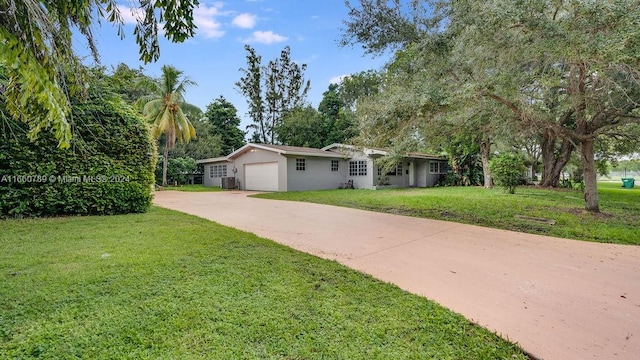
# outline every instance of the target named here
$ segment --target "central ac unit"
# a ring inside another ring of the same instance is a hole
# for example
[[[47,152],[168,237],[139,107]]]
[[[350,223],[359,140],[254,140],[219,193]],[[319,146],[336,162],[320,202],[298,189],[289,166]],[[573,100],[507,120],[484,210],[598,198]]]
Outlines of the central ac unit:
[[[235,177],[224,177],[220,180],[222,180],[221,187],[222,185],[222,189],[234,189],[236,188],[235,181]]]

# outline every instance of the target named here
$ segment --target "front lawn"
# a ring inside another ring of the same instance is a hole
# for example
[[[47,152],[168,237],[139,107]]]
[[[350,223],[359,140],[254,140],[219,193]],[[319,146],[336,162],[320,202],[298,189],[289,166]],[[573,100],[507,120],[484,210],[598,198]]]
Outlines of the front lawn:
[[[221,191],[223,190],[219,187],[205,187],[204,185],[200,184],[186,184],[188,185],[168,186],[165,187],[161,190],[169,190],[189,192],[212,192]]]
[[[148,213],[136,215],[0,221],[0,358],[92,359],[526,359],[518,347],[432,302],[332,262],[299,252],[264,239],[192,216],[154,207]]]
[[[640,188],[623,189],[620,182],[599,183],[600,215],[584,212],[584,203],[581,191],[564,189],[552,190],[529,187],[519,187],[514,194],[506,194],[502,189],[496,188],[489,190],[477,187],[446,187],[418,189],[356,190],[338,190],[270,193],[255,195],[262,198],[311,202],[383,212],[472,224],[496,228],[582,240],[611,243],[640,245]]]

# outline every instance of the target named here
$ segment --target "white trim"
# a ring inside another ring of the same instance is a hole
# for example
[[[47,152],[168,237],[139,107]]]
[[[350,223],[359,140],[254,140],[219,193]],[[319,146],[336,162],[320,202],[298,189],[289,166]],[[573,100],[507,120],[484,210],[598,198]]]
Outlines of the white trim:
[[[429,169],[429,174],[441,174],[445,173],[442,171],[443,166],[443,162],[441,161],[437,161],[437,160],[435,161],[429,161],[429,166],[428,171]],[[437,172],[433,172],[431,166],[433,164],[437,164],[438,167]]]
[[[199,160],[196,161],[197,164],[202,164],[220,162],[230,162],[230,160],[226,157],[219,157],[215,158],[211,158]]]

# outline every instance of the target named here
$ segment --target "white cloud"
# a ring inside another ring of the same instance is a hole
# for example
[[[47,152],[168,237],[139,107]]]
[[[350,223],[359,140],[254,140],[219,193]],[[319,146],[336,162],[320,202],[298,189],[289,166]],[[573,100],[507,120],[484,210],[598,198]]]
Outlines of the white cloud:
[[[247,42],[256,42],[261,43],[268,44],[286,41],[288,38],[284,36],[277,34],[272,31],[256,31],[252,33],[251,38],[247,39]]]
[[[197,26],[196,33],[206,38],[221,38],[225,33],[225,31],[221,30],[221,23],[216,20],[216,16],[221,15],[221,11],[222,3],[217,2],[211,6],[201,5],[194,9],[194,22]]]
[[[216,2],[211,5],[212,6],[202,5],[194,9],[194,22],[197,26],[196,33],[206,38],[221,38],[225,33],[225,31],[221,30],[221,23],[216,20],[216,17],[224,15],[221,11],[223,4],[220,2]],[[144,16],[143,12],[138,8],[133,8],[121,5],[118,5],[118,9],[125,24],[136,24],[138,19],[142,19]],[[159,26],[159,32],[161,35],[164,31],[162,22]]]
[[[329,82],[331,84],[340,84],[344,78],[348,77],[349,76],[348,74],[344,74],[344,75],[335,76],[330,79]]]
[[[232,24],[238,27],[246,29],[250,29],[254,27],[256,23],[257,17],[257,16],[252,14],[246,13],[242,13],[237,16],[232,20]]]
[[[117,5],[117,9],[118,9],[124,23],[127,24],[136,24],[138,19],[144,18],[144,14],[142,12],[139,8],[132,8],[127,6],[121,5]]]

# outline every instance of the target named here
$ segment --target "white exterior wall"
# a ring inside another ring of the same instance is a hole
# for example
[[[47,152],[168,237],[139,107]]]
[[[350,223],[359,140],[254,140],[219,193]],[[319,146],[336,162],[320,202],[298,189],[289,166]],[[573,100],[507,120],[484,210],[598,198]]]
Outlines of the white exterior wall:
[[[288,182],[287,191],[321,190],[328,189],[337,189],[342,184],[346,183],[348,172],[348,162],[342,159],[336,158],[327,158],[300,156],[287,156],[287,172]],[[305,171],[296,170],[296,159],[305,159]],[[337,160],[339,164],[338,171],[331,171],[331,164],[332,160]]]
[[[432,160],[427,160],[426,163],[426,169],[425,167],[426,173],[426,187],[430,187],[435,186],[435,185],[439,179],[442,174],[447,172],[448,167],[448,163],[446,161]],[[432,162],[437,162],[441,163],[441,167],[442,171],[441,173],[434,174],[429,172],[429,163]]]
[[[233,164],[226,161],[219,161],[221,162],[208,163],[204,164],[203,185],[209,187],[221,187],[222,183],[221,177],[217,177],[213,178],[210,176],[211,172],[211,168],[215,165],[227,165],[227,171],[223,177],[233,176],[231,171]]]
[[[354,188],[374,189],[378,182],[378,167],[373,158],[361,152],[352,150],[343,154],[349,158],[331,158],[311,156],[282,155],[277,152],[256,148],[252,148],[247,151],[237,155],[232,159],[205,163],[203,181],[205,186],[213,186],[222,187],[222,177],[211,178],[211,166],[227,164],[227,171],[224,177],[235,177],[237,186],[242,190],[246,190],[245,165],[271,163],[277,164],[277,191],[295,191],[329,189],[335,189],[352,179]],[[447,162],[442,160],[431,160],[420,158],[405,158],[402,162],[402,173],[395,175],[381,175],[382,178],[388,177],[389,185],[400,187],[408,187],[412,185],[418,187],[430,187],[435,185],[442,174],[430,174],[429,165],[432,161],[441,163],[442,172],[446,172],[448,168]],[[367,165],[367,176],[349,175],[349,161],[365,161]],[[305,158],[305,171],[296,170],[296,158]],[[331,160],[339,160],[339,171],[331,171]],[[413,163],[413,179],[410,179],[410,167],[409,163]]]
[[[287,175],[286,170],[287,162],[285,157],[275,152],[255,148],[237,156],[233,161],[233,165],[230,167],[237,169],[235,174],[236,184],[240,180],[239,189],[245,190],[246,178],[245,180],[244,165],[248,164],[274,162],[278,162],[278,191],[287,191]]]
[[[346,168],[345,172],[348,180],[353,180],[353,184],[354,188],[359,189],[357,188],[373,189],[376,182],[377,176],[377,168],[374,168],[374,163],[372,159],[363,154],[359,153],[354,153],[352,157],[346,163]],[[367,176],[349,176],[349,161],[367,161]]]
[[[416,186],[419,187],[427,187],[428,160],[416,160],[416,175],[417,177],[416,182]]]

